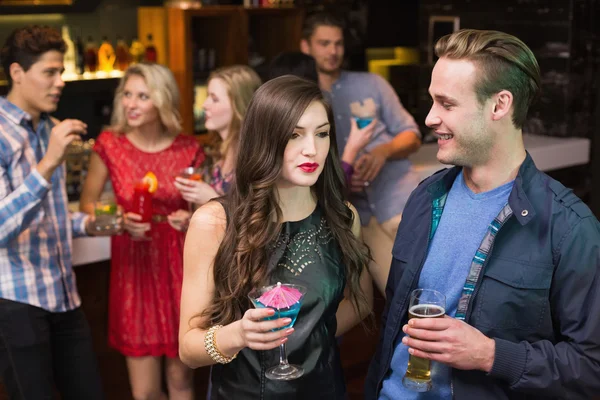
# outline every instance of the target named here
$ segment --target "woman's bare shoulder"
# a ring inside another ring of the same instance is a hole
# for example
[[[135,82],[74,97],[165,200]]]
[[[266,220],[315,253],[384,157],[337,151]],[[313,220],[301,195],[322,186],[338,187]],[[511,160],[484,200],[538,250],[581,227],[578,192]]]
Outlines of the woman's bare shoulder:
[[[226,225],[226,214],[223,205],[217,201],[209,201],[194,212],[190,222],[190,229],[194,226],[200,227],[204,230],[217,230],[222,231]]]

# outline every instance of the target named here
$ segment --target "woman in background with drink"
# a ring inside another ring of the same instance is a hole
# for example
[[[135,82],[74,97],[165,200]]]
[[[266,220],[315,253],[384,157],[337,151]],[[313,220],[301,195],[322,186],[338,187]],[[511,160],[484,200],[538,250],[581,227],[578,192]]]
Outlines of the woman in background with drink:
[[[330,400],[345,399],[346,393],[336,337],[344,333],[369,314],[372,302],[372,285],[367,269],[369,259],[367,247],[360,241],[360,222],[355,209],[343,200],[344,177],[337,155],[332,113],[317,84],[292,76],[285,76],[269,81],[256,91],[242,125],[234,180],[227,195],[200,208],[192,218],[185,245],[180,337],[180,354],[183,361],[194,368],[213,364],[210,399],[255,399],[264,398],[325,399]],[[272,308],[253,308],[248,296],[253,289],[278,282],[300,285],[307,288],[294,328],[279,329],[292,323],[291,319],[263,320],[275,316]],[[290,363],[299,365],[305,372],[295,380],[267,380],[266,370],[279,360],[279,345],[286,343]]]
[[[211,199],[222,195],[227,192],[235,166],[238,149],[240,127],[250,101],[255,90],[261,85],[261,81],[257,74],[249,66],[236,65],[215,70],[208,78],[208,96],[203,106],[205,114],[205,126],[212,136],[212,166],[206,174],[209,178],[207,182],[176,177],[175,185],[180,191],[184,199],[197,205],[202,205]]]
[[[134,399],[167,399],[162,391],[162,357],[166,357],[166,378],[169,399],[193,399],[192,371],[179,360],[177,331],[182,275],[182,258],[185,223],[190,214],[187,210],[187,205],[174,185],[173,176],[184,167],[200,165],[204,159],[204,153],[194,137],[180,134],[179,95],[173,75],[167,68],[157,64],[140,63],[128,68],[116,91],[111,128],[101,133],[96,142],[80,202],[82,211],[93,212],[93,204],[100,196],[106,181],[110,178],[117,202],[125,211],[124,226],[126,232],[112,237],[111,250],[111,271],[109,301],[109,345],[122,353],[126,358]]]

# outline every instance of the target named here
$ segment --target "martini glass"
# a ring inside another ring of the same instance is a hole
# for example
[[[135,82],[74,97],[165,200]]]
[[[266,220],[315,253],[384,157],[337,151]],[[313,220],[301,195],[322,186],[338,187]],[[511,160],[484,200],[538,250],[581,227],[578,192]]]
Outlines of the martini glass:
[[[276,285],[264,286],[258,289],[254,289],[249,293],[249,297],[255,308],[272,308],[275,312],[273,316],[265,318],[265,320],[273,320],[281,318],[291,318],[291,323],[275,330],[287,329],[293,326],[300,310],[306,292],[306,288],[302,286],[293,284],[283,284],[279,282]],[[282,343],[279,348],[280,350],[280,358],[279,365],[268,369],[265,375],[268,379],[277,380],[292,380],[301,377],[304,373],[303,368],[299,366],[290,364],[288,362],[286,351],[286,343]]]

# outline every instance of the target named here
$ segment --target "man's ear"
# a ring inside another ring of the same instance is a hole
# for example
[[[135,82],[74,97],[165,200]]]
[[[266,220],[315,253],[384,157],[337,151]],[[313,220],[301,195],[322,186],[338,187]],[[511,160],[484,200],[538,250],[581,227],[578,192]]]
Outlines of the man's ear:
[[[19,63],[13,62],[9,67],[9,72],[11,79],[13,83],[20,84],[23,78],[23,76],[25,72],[23,68]]]
[[[509,115],[512,108],[514,99],[513,95],[510,91],[506,90],[502,90],[493,97],[492,121],[497,121]]]
[[[302,39],[300,43],[300,46],[301,52],[307,55],[311,55],[310,52],[310,46],[307,40],[306,39]]]

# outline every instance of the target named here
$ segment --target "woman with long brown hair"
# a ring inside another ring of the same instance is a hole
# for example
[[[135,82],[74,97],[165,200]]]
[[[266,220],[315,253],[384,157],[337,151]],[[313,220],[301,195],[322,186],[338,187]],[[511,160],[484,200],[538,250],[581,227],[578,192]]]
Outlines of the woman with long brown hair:
[[[180,357],[191,368],[213,365],[210,399],[254,399],[288,395],[294,398],[315,398],[342,399],[346,393],[336,339],[370,313],[372,301],[372,285],[367,270],[369,252],[359,238],[360,224],[355,210],[343,199],[344,179],[336,148],[333,116],[317,85],[298,77],[284,76],[265,83],[254,95],[243,123],[233,183],[227,196],[202,206],[192,217],[184,251],[184,272],[180,332]],[[248,295],[252,289],[278,282],[304,285],[307,291],[294,328],[276,330],[290,324],[290,319],[263,320],[274,315],[270,308],[252,308]],[[266,379],[265,370],[277,364],[279,356],[278,346],[287,341],[289,361],[304,368],[304,376],[287,381]]]

